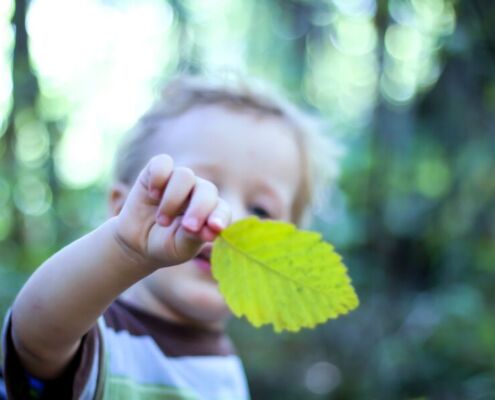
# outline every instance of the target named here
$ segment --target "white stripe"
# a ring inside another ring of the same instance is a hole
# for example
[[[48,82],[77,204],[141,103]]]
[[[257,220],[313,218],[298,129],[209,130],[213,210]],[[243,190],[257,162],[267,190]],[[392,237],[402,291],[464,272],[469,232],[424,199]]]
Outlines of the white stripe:
[[[155,384],[168,385],[180,388],[193,390],[202,399],[219,399],[223,398],[238,399],[248,399],[247,385],[240,358],[234,355],[226,356],[204,356],[166,357],[151,337],[147,336],[134,336],[125,331],[117,332],[108,327],[104,333],[106,352],[110,358],[108,366],[109,374],[129,378],[137,383],[146,384]]]

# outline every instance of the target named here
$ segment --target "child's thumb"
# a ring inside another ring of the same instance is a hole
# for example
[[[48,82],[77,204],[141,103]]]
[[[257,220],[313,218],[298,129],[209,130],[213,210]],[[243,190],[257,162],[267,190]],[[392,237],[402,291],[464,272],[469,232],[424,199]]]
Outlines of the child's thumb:
[[[183,261],[187,261],[192,258],[196,256],[200,250],[204,242],[199,236],[186,230],[181,224],[176,232],[175,237],[175,247],[177,254],[178,258],[182,259]]]

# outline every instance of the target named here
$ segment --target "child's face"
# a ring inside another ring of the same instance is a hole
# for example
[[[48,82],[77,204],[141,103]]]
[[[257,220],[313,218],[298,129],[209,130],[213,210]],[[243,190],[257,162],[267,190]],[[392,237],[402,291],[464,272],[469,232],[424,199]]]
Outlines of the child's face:
[[[220,106],[206,106],[195,108],[172,120],[163,122],[162,132],[157,132],[151,140],[152,155],[163,153],[169,154],[174,160],[176,166],[188,166],[199,176],[209,180],[216,185],[222,198],[231,205],[234,221],[252,215],[273,219],[290,221],[294,201],[301,182],[301,163],[299,151],[291,127],[282,119],[246,111],[239,111]],[[143,306],[160,315],[180,321],[191,321],[204,325],[215,325],[223,321],[228,315],[228,310],[210,271],[208,245],[197,258],[179,266],[160,269],[138,284],[139,298]]]

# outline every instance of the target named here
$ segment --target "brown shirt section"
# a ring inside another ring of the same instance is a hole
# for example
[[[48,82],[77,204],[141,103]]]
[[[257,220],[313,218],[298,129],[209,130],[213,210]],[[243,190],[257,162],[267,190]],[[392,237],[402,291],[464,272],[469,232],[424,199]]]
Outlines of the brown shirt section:
[[[157,344],[163,353],[169,357],[192,356],[205,356],[212,355],[223,356],[235,354],[231,340],[221,331],[216,331],[189,325],[182,325],[170,322],[140,309],[118,298],[109,308],[104,314],[104,319],[107,326],[117,331],[127,331],[134,336],[150,336]]]

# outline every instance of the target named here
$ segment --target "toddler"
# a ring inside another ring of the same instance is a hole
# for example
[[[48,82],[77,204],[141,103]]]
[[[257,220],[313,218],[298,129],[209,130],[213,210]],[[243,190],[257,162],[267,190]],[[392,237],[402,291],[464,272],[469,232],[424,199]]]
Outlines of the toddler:
[[[221,399],[238,400],[250,398],[241,363],[224,331],[229,312],[210,270],[211,243],[229,223],[251,215],[301,224],[312,198],[315,168],[310,149],[316,133],[309,119],[288,102],[246,85],[214,84],[198,77],[180,77],[168,84],[160,100],[141,118],[117,154],[114,183],[109,192],[109,202],[112,216],[98,228],[54,254],[32,275],[18,295],[4,323],[3,339],[5,380],[10,399]]]

